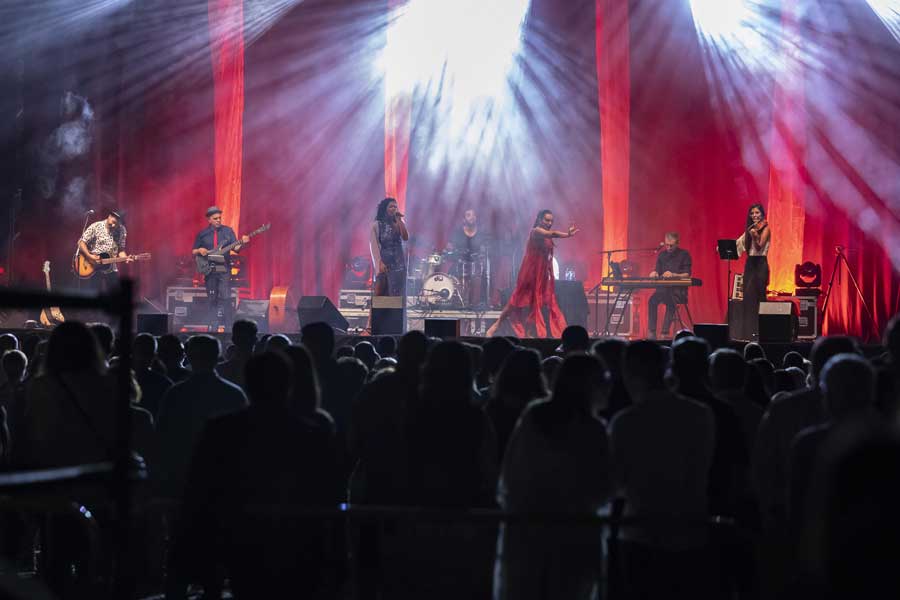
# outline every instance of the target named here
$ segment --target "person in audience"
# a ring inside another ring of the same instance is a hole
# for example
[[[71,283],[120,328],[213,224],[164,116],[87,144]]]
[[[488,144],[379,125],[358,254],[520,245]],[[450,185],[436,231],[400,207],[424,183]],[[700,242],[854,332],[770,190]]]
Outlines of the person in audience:
[[[337,378],[336,361],[334,357],[335,341],[334,331],[331,326],[323,322],[316,322],[304,325],[301,329],[301,344],[311,353],[316,368],[321,394],[323,407],[330,413],[332,407],[341,403],[341,399],[335,397],[336,390],[341,386]]]
[[[773,398],[782,393],[788,393],[796,391],[804,387],[805,377],[802,379],[798,378],[796,373],[800,370],[793,366],[793,370],[785,369],[775,369],[773,372]]]
[[[13,333],[6,333],[1,335],[0,336],[0,357],[2,357],[7,351],[19,349],[19,340]],[[5,374],[0,370],[0,386],[6,383]]]
[[[335,350],[335,358],[338,359],[346,357],[354,358],[354,347],[350,345],[343,345]]]
[[[113,356],[115,348],[114,349],[115,336],[112,328],[107,323],[101,323],[95,322],[89,324],[90,331],[94,334],[99,345],[104,361],[108,361]]]
[[[23,419],[25,408],[25,396],[26,392],[25,379],[28,362],[27,358],[21,350],[5,350],[0,359],[0,366],[6,381],[0,387],[0,407],[5,409],[7,418],[6,422],[10,436],[10,443],[4,447],[14,448],[16,439],[19,433],[17,429]],[[9,449],[7,453],[10,462],[13,466],[18,465],[16,453]]]
[[[745,393],[745,380],[748,372],[751,368],[737,351],[731,349],[723,348],[712,353],[709,360],[709,377],[712,391],[716,398],[732,407],[740,423],[747,450],[751,456],[755,445],[758,428],[763,415],[763,409]],[[751,371],[750,376],[754,376]]]
[[[590,348],[590,339],[587,331],[583,326],[577,325],[569,325],[562,331],[561,343],[557,351],[564,355],[572,352],[587,352]]]
[[[509,438],[525,407],[532,401],[544,398],[548,394],[540,363],[540,355],[536,350],[522,348],[514,351],[505,360],[491,389],[491,396],[486,407],[486,413],[490,418],[497,436],[498,448],[498,457],[502,460]]]
[[[278,333],[270,336],[267,341],[265,347],[265,351],[284,351],[291,343],[290,338],[284,334]]]
[[[465,509],[494,506],[498,471],[496,434],[486,413],[472,404],[474,373],[469,353],[461,342],[443,340],[429,350],[422,372],[420,391],[416,404],[408,411],[410,491],[407,502],[420,506]],[[406,548],[394,561],[385,556],[385,568],[401,567],[403,575],[394,571],[388,579],[392,584],[386,591],[385,597],[392,597],[398,583],[409,598],[441,598],[486,597],[491,589],[491,559],[497,535],[489,529],[473,524],[454,523],[449,525],[423,523],[414,526],[404,544]]]
[[[541,366],[544,377],[544,379],[551,388],[555,381],[556,375],[563,362],[563,358],[559,356],[549,356],[541,361]]]
[[[626,346],[623,358],[623,378],[634,404],[616,415],[609,426],[612,473],[616,489],[624,498],[626,515],[650,519],[645,525],[623,527],[620,535],[624,573],[623,582],[629,595],[642,598],[693,597],[708,592],[710,559],[705,551],[707,540],[705,528],[692,525],[691,520],[705,519],[708,514],[708,479],[715,446],[715,422],[712,410],[700,403],[677,395],[667,389],[665,378],[667,363],[667,350],[651,341],[635,341]]]
[[[763,522],[770,531],[780,531],[787,518],[787,471],[790,449],[794,437],[805,428],[822,424],[828,419],[820,386],[821,371],[829,359],[840,353],[859,353],[858,346],[852,338],[841,336],[821,337],[814,343],[811,353],[812,369],[811,378],[813,387],[795,392],[771,404],[766,411],[759,428],[753,461],[753,477],[759,499]]]
[[[377,352],[381,357],[388,358],[396,358],[397,342],[393,336],[389,336],[381,336],[377,338]]]
[[[619,412],[631,405],[631,400],[624,384],[622,372],[622,356],[627,343],[621,338],[605,338],[594,343],[592,349],[593,353],[603,358],[605,363],[608,367],[612,378],[612,386],[606,406],[602,409],[600,414],[609,422]]]
[[[254,321],[247,319],[238,319],[233,322],[231,339],[235,349],[234,357],[216,366],[216,371],[222,378],[244,389],[244,368],[247,362],[253,354],[253,350],[257,340],[258,332],[258,326]]]
[[[749,362],[754,359],[766,359],[767,357],[764,349],[758,342],[748,342],[744,347],[744,359]]]
[[[159,405],[164,394],[173,384],[172,380],[150,368],[156,358],[157,340],[150,333],[141,333],[134,337],[133,348],[133,362],[135,377],[141,389],[142,407],[155,417],[158,413]]]
[[[673,343],[683,338],[688,337],[694,337],[694,332],[689,329],[681,329],[674,333],[673,339]]]
[[[795,528],[799,529],[808,499],[807,493],[813,468],[820,461],[822,449],[828,444],[829,438],[855,427],[861,430],[867,426],[874,427],[876,423],[876,414],[874,410],[875,388],[875,372],[867,360],[858,354],[835,354],[821,370],[821,388],[827,410],[828,418],[823,424],[804,429],[796,435],[791,445],[788,468],[789,486],[789,516]]]
[[[900,313],[890,320],[885,330],[883,338],[883,344],[886,350],[883,359],[877,368],[876,407],[888,420],[895,420],[900,414]]]
[[[296,381],[289,359],[277,352],[265,352],[247,360],[245,381],[250,406],[209,420],[203,429],[192,460],[184,497],[184,514],[175,561],[182,584],[217,561],[224,565],[235,598],[332,597],[336,588],[335,574],[342,571],[339,554],[340,544],[334,521],[279,513],[279,509],[290,511],[305,507],[334,507],[341,498],[334,450],[327,432],[299,418],[291,406],[292,386]],[[271,512],[257,507],[274,507]]]
[[[802,354],[796,351],[789,351],[783,356],[782,363],[782,368],[787,369],[791,367],[796,367],[805,370],[806,366],[805,367],[806,362]]]
[[[293,377],[289,407],[307,426],[320,429],[326,432],[332,442],[336,432],[335,423],[330,414],[321,408],[320,390],[311,355],[307,349],[301,346],[292,345],[285,348],[283,352],[291,362]]]
[[[900,552],[900,479],[888,475],[900,472],[900,435],[895,428],[884,427],[875,430],[866,427],[831,438],[822,452],[814,476],[810,493],[811,509],[805,547],[805,556],[819,584],[809,596],[829,600],[844,600],[854,598],[891,598],[900,596],[900,584],[896,575],[895,558]]]
[[[166,369],[166,374],[175,384],[183,381],[189,377],[191,372],[183,364],[185,353],[183,345],[180,339],[175,335],[169,334],[165,334],[158,339],[157,355],[162,362]]]
[[[771,362],[763,358],[754,358],[746,361],[748,368],[746,372],[745,387],[745,393],[764,410],[768,407],[771,401],[774,384],[774,367]]]
[[[740,421],[733,407],[717,398],[708,387],[709,359],[709,344],[701,338],[690,337],[678,340],[672,346],[672,363],[671,370],[675,380],[674,391],[683,396],[702,403],[711,409],[714,417],[716,434],[713,457],[709,475],[709,510],[711,514],[737,516],[739,502],[749,493],[748,471],[749,467],[749,454]]]
[[[268,341],[271,335],[267,333],[259,335],[253,349],[253,354],[260,354],[266,351],[268,345]]]
[[[378,359],[375,363],[372,370],[377,372],[387,370],[395,370],[398,363],[396,359],[391,357],[383,357]]]
[[[478,371],[476,385],[482,392],[487,391],[507,355],[511,353],[516,346],[507,337],[496,337],[487,340],[482,347],[483,351],[482,362]]]
[[[219,341],[208,335],[195,335],[188,340],[186,351],[192,370],[191,376],[183,382],[172,386],[165,394],[160,404],[157,429],[160,441],[160,488],[163,495],[176,498],[181,496],[189,464],[196,442],[208,419],[216,415],[235,411],[246,406],[247,400],[243,391],[236,385],[221,378],[215,371],[220,351]]]
[[[374,345],[368,341],[361,341],[356,344],[354,348],[354,356],[365,364],[370,371],[373,371],[375,363],[381,358],[376,351]]]
[[[550,399],[531,403],[525,410],[513,433],[504,460],[497,493],[498,504],[506,511],[594,515],[609,499],[611,492],[609,449],[605,423],[596,415],[605,404],[613,381],[601,357],[584,354],[569,354],[564,360]],[[587,600],[597,597],[597,562],[602,553],[602,536],[595,528],[584,525],[546,527],[512,523],[502,525],[498,539],[494,581],[494,600],[560,599]],[[499,382],[503,380],[506,364],[501,371]]]

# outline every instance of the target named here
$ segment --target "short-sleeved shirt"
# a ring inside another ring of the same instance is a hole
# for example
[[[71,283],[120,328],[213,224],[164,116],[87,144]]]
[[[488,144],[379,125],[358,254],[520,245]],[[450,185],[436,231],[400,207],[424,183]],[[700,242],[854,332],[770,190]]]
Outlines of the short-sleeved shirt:
[[[84,232],[81,239],[87,246],[89,251],[94,254],[107,253],[112,257],[117,256],[119,252],[125,250],[127,233],[125,227],[120,224],[116,229],[111,232],[107,226],[105,220],[92,223]]]

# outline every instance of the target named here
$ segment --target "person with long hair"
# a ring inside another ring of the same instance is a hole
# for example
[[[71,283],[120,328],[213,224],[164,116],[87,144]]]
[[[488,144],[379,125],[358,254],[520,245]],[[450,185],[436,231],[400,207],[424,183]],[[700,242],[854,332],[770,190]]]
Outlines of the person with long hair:
[[[566,326],[566,321],[557,302],[552,267],[554,245],[553,238],[571,238],[580,230],[573,224],[565,231],[552,230],[554,215],[548,208],[539,211],[530,233],[514,291],[497,320],[486,332],[487,337],[492,337],[505,321],[509,323],[517,337],[525,337],[527,330],[534,329],[538,337],[547,337],[548,331],[542,311],[545,307],[549,314],[549,334],[554,337],[560,337]]]
[[[766,290],[769,280],[769,269],[767,258],[771,240],[771,228],[767,223],[765,211],[762,205],[757,203],[749,206],[744,232],[736,240],[739,255],[746,252],[747,256],[743,277],[742,326],[744,339],[753,340],[758,337],[758,317],[759,303],[766,300]]]
[[[407,263],[403,243],[410,238],[397,202],[394,198],[388,197],[379,202],[370,235],[370,246],[375,274],[373,294],[377,296],[400,296],[404,295]]]

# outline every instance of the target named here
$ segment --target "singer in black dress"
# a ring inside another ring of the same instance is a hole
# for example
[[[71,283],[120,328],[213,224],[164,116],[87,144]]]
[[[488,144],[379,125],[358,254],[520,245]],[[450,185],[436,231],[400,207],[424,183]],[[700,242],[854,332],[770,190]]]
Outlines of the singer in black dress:
[[[386,198],[379,203],[371,230],[370,247],[376,276],[374,282],[374,296],[402,296],[405,292],[407,262],[403,242],[410,238],[395,198]]]

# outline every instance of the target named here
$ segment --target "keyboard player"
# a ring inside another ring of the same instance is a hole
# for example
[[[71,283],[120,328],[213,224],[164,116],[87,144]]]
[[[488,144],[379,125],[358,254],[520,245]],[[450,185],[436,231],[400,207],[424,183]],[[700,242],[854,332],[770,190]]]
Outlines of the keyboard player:
[[[679,234],[675,232],[667,232],[664,237],[664,241],[657,258],[655,269],[648,276],[652,278],[671,279],[682,279],[691,277],[692,260],[689,253],[679,246]],[[669,337],[672,323],[675,317],[676,304],[687,304],[687,287],[676,287],[674,288],[658,288],[650,298],[648,302],[648,326],[650,339],[656,339],[657,332],[658,308],[660,304],[666,305],[662,327],[662,337]]]

